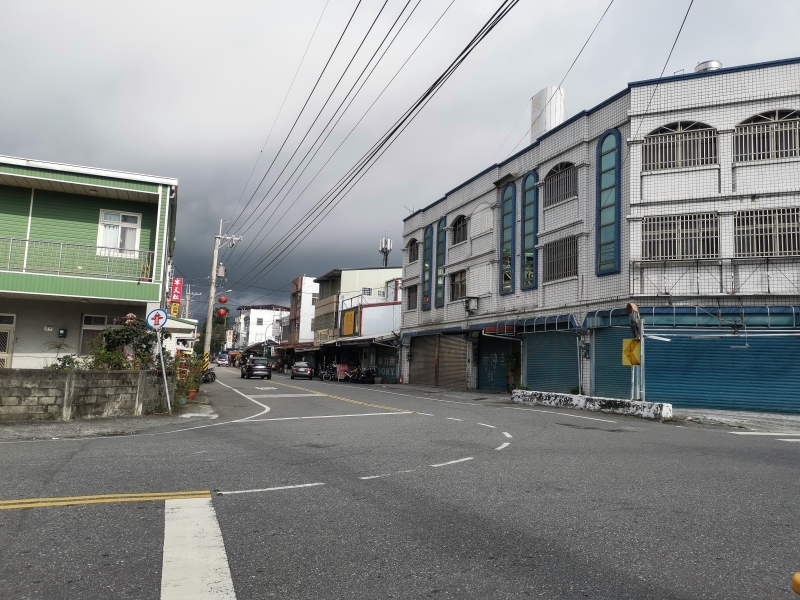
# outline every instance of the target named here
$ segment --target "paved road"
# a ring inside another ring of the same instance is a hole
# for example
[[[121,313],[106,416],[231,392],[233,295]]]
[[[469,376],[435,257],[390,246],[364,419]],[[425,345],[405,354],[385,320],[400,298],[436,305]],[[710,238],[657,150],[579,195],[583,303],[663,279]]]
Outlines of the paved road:
[[[798,443],[779,441],[793,437],[735,435],[730,428],[668,425],[603,414],[523,408],[507,404],[506,397],[450,393],[429,394],[406,386],[372,386],[300,381],[276,374],[271,381],[241,380],[235,370],[222,368],[217,383],[208,386],[218,419],[193,419],[129,436],[1,443],[0,457],[0,598],[153,598],[323,599],[422,598],[606,598],[610,599],[791,598],[789,576],[800,567]],[[19,505],[19,499],[40,499],[36,508]]]

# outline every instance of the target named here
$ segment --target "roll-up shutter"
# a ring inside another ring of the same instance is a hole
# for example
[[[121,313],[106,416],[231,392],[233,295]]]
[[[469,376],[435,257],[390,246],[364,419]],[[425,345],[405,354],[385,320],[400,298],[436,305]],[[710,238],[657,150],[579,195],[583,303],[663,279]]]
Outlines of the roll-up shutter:
[[[519,349],[519,341],[511,339],[505,340],[494,337],[480,336],[479,341],[478,388],[487,390],[500,391],[506,391],[508,383],[502,363],[503,355]]]
[[[578,350],[575,331],[570,330],[527,334],[526,339],[526,362],[527,374],[526,384],[531,390],[567,393],[578,385],[579,380],[578,367]]]
[[[463,334],[457,335],[441,335],[439,340],[438,369],[438,385],[447,388],[466,389],[468,385],[467,357],[472,345]]]
[[[800,413],[800,337],[792,336],[757,337],[749,336],[746,342],[743,332],[737,337],[715,337],[707,331],[705,336],[700,332],[691,331],[692,337],[671,337],[671,343],[646,338],[645,359],[646,400],[656,402],[668,402],[677,407]],[[728,334],[727,330],[719,332],[718,336]]]
[[[613,398],[629,398],[631,389],[631,367],[622,365],[622,350],[623,340],[632,337],[630,327],[610,327],[593,330],[594,384],[594,396]]]
[[[430,335],[428,336],[416,336],[411,338],[411,359],[409,367],[409,384],[436,386],[436,363],[437,335]]]

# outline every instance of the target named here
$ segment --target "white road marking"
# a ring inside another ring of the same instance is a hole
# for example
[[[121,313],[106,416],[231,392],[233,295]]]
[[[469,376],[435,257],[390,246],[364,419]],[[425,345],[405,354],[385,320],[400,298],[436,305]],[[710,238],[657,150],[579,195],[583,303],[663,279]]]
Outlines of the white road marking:
[[[433,398],[426,396],[415,396],[410,394],[406,394],[395,392],[391,392],[384,390],[374,389],[369,390],[380,393],[402,396],[413,398],[422,399],[440,402],[449,403],[469,405],[476,406],[481,406],[481,404],[477,403],[455,401]],[[331,383],[327,382],[321,382],[327,385],[336,385]]]
[[[232,600],[236,598],[222,536],[210,498],[165,500],[165,523],[162,568],[161,600],[182,600],[188,598],[199,600]]]
[[[800,433],[782,432],[728,432],[735,435],[752,436],[800,436]]]
[[[492,425],[481,423],[476,423],[479,425],[491,428],[495,428],[497,427]]]
[[[267,488],[232,491],[221,491],[217,492],[217,496],[248,493],[253,493],[273,491],[292,489],[312,487],[325,485],[323,482],[304,484],[286,486],[282,486]]]
[[[308,394],[276,394],[254,395],[250,398],[281,398],[304,397],[326,397],[322,394],[310,393]]]
[[[800,440],[799,438],[789,439],[784,439],[778,438],[777,441],[792,442],[800,442]]]
[[[255,387],[256,390],[276,390],[279,388],[273,387]]]
[[[501,450],[509,446],[510,444],[510,442],[506,442],[495,449],[497,450]]]
[[[240,395],[254,403],[262,407],[264,410],[261,412],[241,420],[251,419],[259,416],[268,412],[269,412],[270,408],[254,399],[250,396],[236,389],[231,386],[218,381],[219,384],[228,388]]]
[[[446,417],[446,419],[450,420],[459,421],[463,421],[463,420],[458,418]]]
[[[212,420],[217,419],[219,415],[215,413],[186,413],[179,415],[182,418],[202,417],[206,417],[212,419]],[[53,438],[56,439],[58,438]]]
[[[416,414],[410,411],[406,411],[402,412],[390,412],[372,413],[350,414],[332,415],[310,416],[275,418],[259,419],[252,419],[242,422],[256,422],[279,421],[313,419],[342,418],[351,417],[377,416],[388,415],[405,415]]]
[[[474,457],[466,457],[468,458],[464,458],[451,461],[439,464],[435,464],[429,466],[433,467],[440,467],[449,465],[463,462],[473,460]]]
[[[434,416],[433,414],[418,412],[419,413],[415,413],[418,414],[428,416]]]
[[[504,436],[506,436],[508,438],[512,438],[512,435],[507,432],[502,432]]]
[[[368,480],[373,479],[386,477],[391,475],[391,473],[386,473],[388,474],[375,475],[371,476],[359,477],[359,479],[364,480]]]
[[[553,411],[536,409],[529,408],[513,407],[502,407],[508,409],[519,410],[537,412],[549,414],[553,414],[575,418],[579,418],[603,422],[616,423],[616,421],[605,419],[596,418],[557,412]]]

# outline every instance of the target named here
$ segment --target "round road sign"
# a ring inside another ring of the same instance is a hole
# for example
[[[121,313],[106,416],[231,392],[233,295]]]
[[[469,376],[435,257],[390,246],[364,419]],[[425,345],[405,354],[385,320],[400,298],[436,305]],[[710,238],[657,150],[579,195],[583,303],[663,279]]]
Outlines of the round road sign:
[[[158,308],[152,311],[147,315],[146,320],[148,326],[152,329],[158,330],[164,327],[166,323],[168,317],[167,312],[163,309]]]

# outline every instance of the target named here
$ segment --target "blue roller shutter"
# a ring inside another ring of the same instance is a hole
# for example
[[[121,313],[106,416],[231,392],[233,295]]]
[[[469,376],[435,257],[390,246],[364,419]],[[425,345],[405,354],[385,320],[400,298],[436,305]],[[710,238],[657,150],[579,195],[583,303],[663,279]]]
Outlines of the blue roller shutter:
[[[745,345],[744,334],[737,338],[707,336],[703,338],[674,337],[670,343],[646,339],[646,399],[655,402],[670,402],[676,407],[800,413],[800,337],[748,337],[747,348],[730,348]],[[725,331],[718,335],[730,333]]]
[[[578,386],[578,360],[576,334],[571,330],[532,333],[526,336],[526,384],[531,390],[567,393]]]
[[[506,391],[508,382],[502,363],[502,356],[512,351],[512,348],[519,350],[519,343],[515,340],[505,340],[492,337],[480,336],[479,343],[478,388],[487,390],[500,391]]]
[[[630,327],[610,327],[593,330],[594,382],[594,396],[613,398],[630,398],[631,367],[622,365],[621,361],[622,353],[622,340],[631,337]]]

